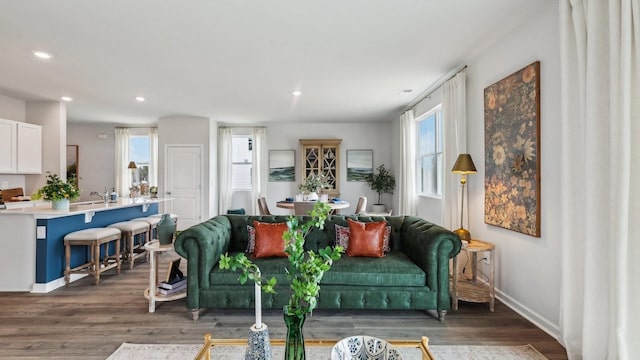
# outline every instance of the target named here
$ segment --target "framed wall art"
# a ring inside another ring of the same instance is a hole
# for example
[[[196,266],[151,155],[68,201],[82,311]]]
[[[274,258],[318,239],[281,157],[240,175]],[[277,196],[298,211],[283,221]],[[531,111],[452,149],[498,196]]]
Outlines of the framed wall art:
[[[484,90],[485,152],[485,223],[540,238],[540,62],[538,61],[491,85]]]
[[[270,150],[269,155],[269,182],[291,182],[295,181],[295,150]]]
[[[347,181],[366,181],[366,177],[373,172],[373,150],[347,150]]]

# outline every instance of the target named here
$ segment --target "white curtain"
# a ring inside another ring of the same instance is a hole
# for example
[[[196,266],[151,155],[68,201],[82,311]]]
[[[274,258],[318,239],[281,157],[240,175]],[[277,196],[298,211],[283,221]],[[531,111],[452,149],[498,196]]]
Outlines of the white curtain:
[[[131,182],[131,171],[127,168],[129,160],[129,141],[130,131],[126,128],[115,128],[115,179],[116,191],[120,197],[129,197],[129,189]]]
[[[460,225],[460,195],[461,197],[460,175],[451,173],[451,170],[459,154],[463,153],[467,153],[466,148],[466,76],[464,72],[460,72],[443,84],[443,88],[442,103],[444,139],[443,164],[443,186],[442,190],[443,194],[442,204],[443,226],[449,229],[457,229]],[[468,213],[469,206],[466,206],[467,212],[466,220],[470,219]],[[473,177],[468,179],[473,182]]]
[[[561,53],[561,120],[562,142],[561,161],[563,194],[561,200],[563,231],[558,240],[562,242],[562,290],[560,314],[561,342],[565,345],[570,359],[636,359],[640,353],[640,239],[632,235],[632,227],[640,223],[640,143],[636,140],[640,133],[640,6],[639,0],[612,0],[606,1],[560,0]]]
[[[227,212],[231,203],[232,197],[232,165],[233,161],[232,142],[232,128],[218,128],[218,185],[219,183],[218,194],[219,204],[218,208],[219,214],[223,214]]]
[[[251,214],[258,214],[257,199],[262,196],[266,197],[267,179],[268,170],[266,130],[264,127],[258,127],[253,129],[252,133],[253,139],[252,162],[252,199]]]
[[[401,123],[401,137],[400,142],[401,146],[400,159],[400,172],[398,176],[399,210],[399,215],[417,215],[417,204],[416,181],[415,171],[417,158],[416,151],[416,124],[413,110],[408,110],[402,114],[400,119]]]
[[[149,186],[157,186],[158,184],[158,128],[149,128],[150,150],[150,155],[149,178]]]

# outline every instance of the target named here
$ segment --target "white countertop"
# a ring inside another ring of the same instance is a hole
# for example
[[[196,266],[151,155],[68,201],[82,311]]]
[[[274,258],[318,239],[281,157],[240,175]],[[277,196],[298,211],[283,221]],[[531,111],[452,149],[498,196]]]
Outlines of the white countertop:
[[[52,209],[51,204],[48,202],[41,206],[28,207],[4,210],[0,210],[0,216],[11,215],[31,215],[35,218],[54,218],[80,214],[84,214],[88,212],[94,212],[111,210],[121,208],[144,205],[148,205],[161,202],[173,200],[172,198],[161,198],[140,197],[136,198],[120,198],[117,202],[105,204],[102,200],[94,201],[85,201],[70,204],[69,210],[58,210]]]

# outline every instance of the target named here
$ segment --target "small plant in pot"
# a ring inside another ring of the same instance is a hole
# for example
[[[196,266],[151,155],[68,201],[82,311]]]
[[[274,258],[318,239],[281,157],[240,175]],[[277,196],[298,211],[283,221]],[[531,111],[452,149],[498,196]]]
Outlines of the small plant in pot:
[[[46,185],[39,189],[32,197],[33,200],[40,199],[52,201],[52,208],[63,210],[69,208],[69,202],[77,199],[80,195],[80,191],[77,187],[77,182],[73,178],[66,181],[62,180],[56,173],[47,172],[46,181]]]
[[[299,190],[308,192],[308,200],[318,200],[317,192],[324,189],[331,189],[332,187],[326,175],[321,173],[318,174],[314,173],[310,173],[302,184],[299,185]]]
[[[290,292],[289,301],[283,310],[285,323],[287,327],[287,335],[285,347],[285,360],[297,360],[305,358],[304,343],[302,328],[307,314],[316,308],[320,288],[319,284],[325,272],[329,271],[334,261],[338,260],[345,250],[340,246],[333,247],[328,246],[316,252],[304,249],[305,239],[314,227],[323,229],[325,221],[330,210],[330,205],[318,201],[310,213],[312,219],[304,221],[294,216],[289,217],[287,223],[288,230],[283,233],[284,251],[287,255],[289,263],[286,269]],[[220,263],[220,269],[242,270],[239,282],[244,283],[249,279],[262,286],[263,291],[270,293],[275,293],[276,278],[266,279],[255,264],[242,253],[232,257],[227,254],[221,256]]]
[[[387,170],[382,163],[377,169],[377,174],[375,171],[368,175],[366,179],[367,182],[373,191],[374,190],[378,195],[378,199],[376,204],[373,204],[373,206],[380,206],[381,211],[385,211],[385,206],[382,202],[382,194],[388,193],[392,195],[395,188],[395,178],[388,169]],[[377,212],[375,208],[373,212]]]

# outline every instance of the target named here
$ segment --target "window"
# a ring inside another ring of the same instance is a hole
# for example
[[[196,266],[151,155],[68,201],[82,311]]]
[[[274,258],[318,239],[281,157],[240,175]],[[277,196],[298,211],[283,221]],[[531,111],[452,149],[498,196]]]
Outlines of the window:
[[[420,194],[439,197],[442,193],[442,158],[443,141],[442,130],[442,115],[441,106],[440,104],[419,118],[417,123],[418,129],[417,173],[418,179],[417,189]]]
[[[252,190],[252,140],[251,136],[245,135],[234,135],[232,139],[232,190]]]
[[[147,129],[143,129],[142,133],[138,133],[137,129],[132,129],[132,132],[129,138],[129,161],[134,161],[137,167],[136,171],[132,172],[136,174],[133,180],[133,182],[149,181],[149,170],[151,162],[151,152],[150,137]]]

